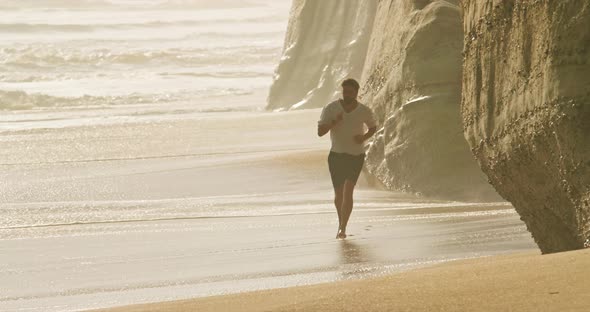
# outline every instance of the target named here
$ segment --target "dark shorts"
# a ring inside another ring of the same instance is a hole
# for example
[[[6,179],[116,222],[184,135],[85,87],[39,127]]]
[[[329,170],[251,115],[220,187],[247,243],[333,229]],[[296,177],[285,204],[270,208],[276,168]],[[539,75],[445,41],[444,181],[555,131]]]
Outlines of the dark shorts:
[[[335,188],[342,186],[346,179],[356,184],[364,163],[365,155],[364,153],[359,155],[352,155],[344,153],[338,153],[330,151],[328,158],[328,162],[332,183]]]

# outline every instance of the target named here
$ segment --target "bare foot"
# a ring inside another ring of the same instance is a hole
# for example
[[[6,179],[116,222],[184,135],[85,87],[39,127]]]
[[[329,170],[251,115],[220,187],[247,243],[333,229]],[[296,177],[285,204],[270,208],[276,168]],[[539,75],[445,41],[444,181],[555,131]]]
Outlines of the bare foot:
[[[347,235],[346,235],[344,230],[340,229],[339,228],[336,238],[341,239],[343,239],[347,237]]]

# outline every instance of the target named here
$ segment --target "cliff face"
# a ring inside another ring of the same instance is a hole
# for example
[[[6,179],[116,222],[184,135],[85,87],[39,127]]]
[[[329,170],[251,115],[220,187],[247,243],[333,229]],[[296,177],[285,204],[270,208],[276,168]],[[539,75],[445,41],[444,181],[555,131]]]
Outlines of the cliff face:
[[[334,98],[342,80],[350,76],[357,77],[361,74],[372,27],[377,1],[349,0],[293,0],[287,32],[284,45],[283,55],[275,74],[268,98],[268,109],[278,110],[289,109],[321,107]]]
[[[464,199],[499,199],[487,181],[470,152],[463,135],[460,116],[461,86],[461,54],[463,46],[461,15],[458,1],[385,0],[379,2],[362,77],[361,100],[373,108],[383,127],[370,147],[366,164],[368,169],[391,189],[419,192],[425,195]]]
[[[347,1],[331,0],[294,0],[285,43],[284,55],[278,67],[268,100],[268,109],[287,109],[321,107],[337,97],[341,81],[347,77],[355,77],[362,83],[361,101],[373,108],[383,128],[379,131],[369,149],[366,168],[390,189],[421,193],[425,195],[461,199],[500,199],[489,184],[474,159],[463,136],[459,109],[461,98],[461,53],[463,45],[462,26],[458,1],[420,0]]]
[[[378,1],[294,0],[283,59],[279,65],[269,98],[269,109],[321,107],[336,97],[341,79],[351,76],[361,80],[361,101],[374,109],[382,127],[369,147],[366,168],[391,189],[418,192],[426,195],[465,199],[490,199],[497,195],[486,179],[490,182],[502,197],[511,201],[544,253],[582,248],[590,235],[590,0],[447,0],[382,0]]]
[[[513,204],[543,252],[547,253],[582,248],[590,234],[590,0],[518,0],[464,0],[463,7],[465,54],[464,58],[462,112],[465,135],[474,154],[496,190]]]

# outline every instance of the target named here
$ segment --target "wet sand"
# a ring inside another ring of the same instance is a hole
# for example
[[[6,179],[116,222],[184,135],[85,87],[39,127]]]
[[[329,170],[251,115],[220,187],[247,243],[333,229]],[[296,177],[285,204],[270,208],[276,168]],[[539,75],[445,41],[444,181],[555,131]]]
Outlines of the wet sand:
[[[356,202],[345,241],[334,239],[337,223],[326,160],[329,144],[327,137],[317,138],[315,131],[318,110],[275,113],[262,112],[205,114],[179,120],[42,129],[4,133],[0,135],[1,196],[0,247],[0,310],[71,311],[193,298],[376,277],[453,260],[535,250],[536,246],[509,203],[466,203],[424,199],[369,186],[366,176],[361,177],[355,197]]]
[[[241,294],[145,305],[140,305],[104,310],[110,312],[156,311],[366,311],[547,311],[587,311],[590,295],[587,291],[589,273],[590,250],[584,250],[540,256],[535,252],[458,261],[379,278],[247,293]]]

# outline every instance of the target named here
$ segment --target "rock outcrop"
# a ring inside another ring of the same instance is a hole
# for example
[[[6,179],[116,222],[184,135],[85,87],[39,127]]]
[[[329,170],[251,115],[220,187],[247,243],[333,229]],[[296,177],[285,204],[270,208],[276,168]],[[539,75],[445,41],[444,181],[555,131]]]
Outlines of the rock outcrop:
[[[350,76],[358,77],[361,73],[372,28],[377,1],[351,0],[293,0],[282,57],[275,74],[268,98],[268,109],[277,110],[321,107],[334,98],[342,80]]]
[[[463,136],[460,117],[462,29],[459,1],[425,0],[341,1],[336,0],[316,1],[294,0],[282,59],[278,67],[268,100],[268,110],[321,107],[338,96],[339,84],[345,77],[354,77],[362,81],[361,101],[372,107],[383,128],[376,136],[368,152],[367,169],[390,189],[419,193],[428,196],[476,200],[500,198],[487,181],[470,152]]]
[[[446,1],[391,0],[379,2],[372,35],[362,75],[362,100],[373,108],[383,127],[369,148],[366,165],[369,170],[391,189],[417,192],[425,195],[457,199],[486,200],[499,198],[477,165],[464,138],[460,119],[461,83],[461,55],[463,44],[461,13],[458,1]]]
[[[500,194],[512,203],[532,234],[543,253],[548,253],[583,248],[590,234],[590,0],[503,0],[464,0],[463,5],[464,35],[465,46],[464,51],[462,112],[465,135],[474,154],[493,185]]]
[[[493,199],[497,194],[490,186],[512,203],[544,253],[583,248],[590,240],[590,0],[382,0],[378,1],[294,0],[284,53],[269,96],[268,109],[287,109],[321,107],[336,97],[341,79],[350,76],[361,79],[361,101],[373,108],[382,126],[369,147],[366,168],[390,189],[417,192],[431,196],[461,199]]]

